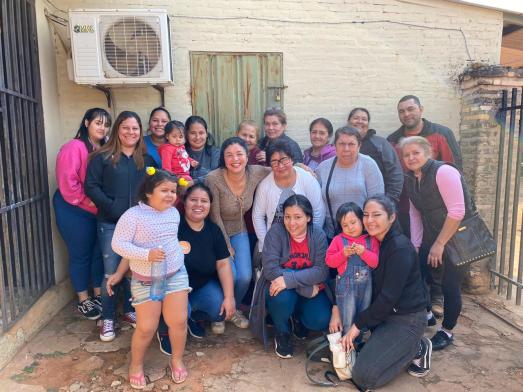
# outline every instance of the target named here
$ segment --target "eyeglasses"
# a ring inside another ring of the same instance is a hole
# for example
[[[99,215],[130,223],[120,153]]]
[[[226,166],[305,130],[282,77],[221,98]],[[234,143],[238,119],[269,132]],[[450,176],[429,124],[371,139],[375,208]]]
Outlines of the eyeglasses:
[[[281,166],[285,166],[291,162],[291,158],[286,156],[278,160],[271,160],[270,163],[271,167],[275,168],[281,165]]]

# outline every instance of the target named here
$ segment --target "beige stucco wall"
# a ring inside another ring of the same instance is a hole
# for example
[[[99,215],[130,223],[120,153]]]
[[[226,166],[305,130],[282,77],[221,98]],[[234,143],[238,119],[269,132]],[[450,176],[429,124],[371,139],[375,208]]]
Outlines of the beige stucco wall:
[[[39,55],[40,73],[41,78],[43,113],[44,125],[50,194],[50,198],[56,188],[56,180],[54,175],[55,159],[62,142],[62,117],[60,111],[60,97],[58,91],[58,85],[57,68],[55,50],[55,43],[51,27],[48,23],[44,13],[45,4],[43,0],[35,1]],[[55,281],[59,282],[68,277],[67,262],[65,247],[56,229],[54,218],[54,214],[51,214],[52,219],[53,241],[53,248],[55,263],[54,267],[55,271]]]
[[[350,107],[365,105],[372,113],[372,124],[381,134],[388,134],[399,125],[395,110],[397,99],[410,92],[419,95],[426,109],[426,117],[458,129],[460,107],[459,92],[455,82],[457,76],[468,62],[463,37],[459,31],[416,29],[391,23],[353,24],[349,21],[388,20],[463,30],[472,59],[477,62],[499,63],[502,23],[503,17],[501,12],[444,1],[415,0],[407,2],[386,0],[370,4],[366,1],[294,1],[148,0],[144,1],[102,0],[55,0],[54,4],[63,9],[76,8],[165,8],[172,17],[171,30],[175,85],[166,89],[166,105],[176,118],[184,120],[191,112],[189,51],[283,52],[285,93],[285,110],[288,114],[290,134],[304,146],[308,144],[308,123],[319,115],[330,119],[336,127],[342,124]],[[76,85],[67,79],[65,50],[57,47],[57,64],[62,120],[62,141],[71,136],[84,110],[93,105],[106,105],[103,94],[88,87]],[[115,113],[124,109],[135,110],[146,119],[149,110],[161,103],[156,90],[127,88],[115,91]]]

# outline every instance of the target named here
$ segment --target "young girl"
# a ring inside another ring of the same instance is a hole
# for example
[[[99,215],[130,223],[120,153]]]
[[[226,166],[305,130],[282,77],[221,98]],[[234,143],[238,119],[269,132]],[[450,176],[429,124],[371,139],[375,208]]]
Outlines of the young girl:
[[[138,205],[127,210],[121,217],[116,226],[112,242],[113,249],[125,259],[129,259],[129,265],[132,272],[131,290],[137,317],[137,326],[132,338],[131,349],[131,360],[129,370],[129,382],[134,389],[144,389],[146,384],[143,368],[144,356],[152,338],[156,331],[161,313],[169,328],[169,338],[172,348],[172,355],[170,363],[171,377],[175,383],[182,383],[187,377],[187,371],[182,360],[186,340],[187,324],[188,294],[190,290],[187,273],[184,264],[184,256],[178,240],[179,213],[173,206],[176,199],[177,182],[175,177],[165,171],[148,167],[146,171],[147,175],[140,187],[138,195],[140,201]],[[166,262],[166,280],[163,301],[153,301],[150,296],[152,263]],[[108,292],[112,292],[111,287],[121,279],[128,266],[122,262],[117,271],[108,281],[107,286]]]
[[[332,268],[337,268],[338,272],[336,280],[336,301],[341,317],[343,333],[345,335],[351,326],[356,315],[370,305],[372,292],[370,268],[376,268],[378,264],[379,243],[375,238],[363,233],[363,213],[360,207],[352,201],[341,205],[337,212],[336,219],[342,230],[332,241],[327,251],[326,258],[326,264]]]
[[[250,165],[261,165],[266,166],[265,152],[260,149],[257,144],[259,137],[259,128],[255,121],[249,120],[245,120],[240,123],[237,131],[236,135],[242,139],[246,142],[249,150],[248,161],[247,163]]]
[[[167,143],[158,147],[158,151],[161,158],[162,168],[163,169],[187,181],[193,181],[189,173],[191,166],[195,167],[198,163],[190,158],[185,148],[184,124],[179,121],[170,121],[164,126],[165,136]]]

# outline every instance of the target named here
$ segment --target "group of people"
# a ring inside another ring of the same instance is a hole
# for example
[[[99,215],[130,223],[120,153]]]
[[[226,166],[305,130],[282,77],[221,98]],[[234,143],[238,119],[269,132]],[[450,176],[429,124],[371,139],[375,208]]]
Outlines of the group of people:
[[[293,338],[306,339],[309,331],[342,332],[342,347],[359,351],[353,371],[353,382],[362,389],[379,388],[405,369],[419,378],[429,372],[431,352],[450,345],[461,308],[460,285],[465,272],[445,261],[444,247],[472,206],[468,189],[461,174],[461,153],[451,130],[422,118],[423,108],[417,96],[407,95],[397,105],[401,127],[385,140],[369,127],[370,113],[366,108],[351,109],[346,124],[335,131],[329,119],[318,118],[309,125],[311,147],[302,152],[298,144],[286,134],[287,118],[281,109],[268,109],[263,115],[264,138],[255,121],[242,121],[235,134],[217,147],[203,117],[191,116],[183,123],[172,119],[165,107],[152,109],[145,137],[139,115],[130,111],[120,112],[113,125],[109,113],[97,107],[86,111],[75,138],[61,147],[56,163],[57,189],[53,199],[57,225],[68,249],[71,280],[78,295],[78,310],[86,319],[99,320],[101,341],[114,340],[118,292],[123,289],[123,320],[136,328],[132,338],[129,380],[132,388],[143,389],[146,384],[143,368],[144,355],[155,333],[163,352],[170,355],[171,379],[178,384],[188,378],[183,356],[187,333],[198,339],[205,337],[205,323],[210,323],[213,334],[224,333],[227,319],[240,328],[249,328],[267,347],[270,325],[274,332],[275,353],[282,358],[293,357]],[[163,301],[151,297],[155,263],[164,263]],[[437,324],[436,316],[443,316],[442,325],[430,340],[423,336],[426,326]]]

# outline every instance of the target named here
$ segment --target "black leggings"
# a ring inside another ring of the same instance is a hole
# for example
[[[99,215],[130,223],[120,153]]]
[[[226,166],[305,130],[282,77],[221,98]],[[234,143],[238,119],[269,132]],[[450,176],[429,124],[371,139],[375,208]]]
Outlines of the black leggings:
[[[461,291],[462,282],[465,275],[466,268],[462,267],[457,267],[443,257],[443,275],[441,281],[442,290],[444,301],[444,315],[442,327],[448,330],[452,330],[455,326],[462,308]],[[430,250],[430,246],[422,245],[419,252],[420,267],[423,279],[429,284],[438,284],[432,278],[432,274],[433,268],[427,264],[428,254]]]

